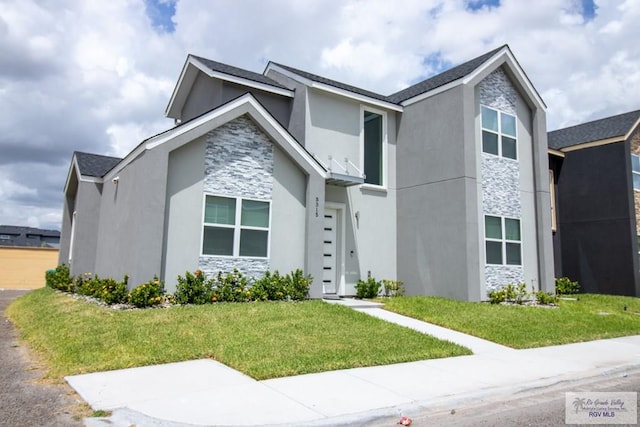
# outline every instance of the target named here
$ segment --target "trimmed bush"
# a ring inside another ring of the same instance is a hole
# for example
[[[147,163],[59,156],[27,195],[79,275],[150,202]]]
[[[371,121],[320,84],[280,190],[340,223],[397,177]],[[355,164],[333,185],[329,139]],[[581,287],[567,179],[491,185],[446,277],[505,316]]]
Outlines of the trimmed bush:
[[[128,293],[127,291],[128,277],[126,274],[121,282],[110,278],[102,279],[100,289],[95,297],[100,299],[109,305],[118,304],[124,304],[128,303]]]
[[[373,298],[377,297],[380,291],[382,284],[380,281],[376,281],[373,277],[368,277],[366,281],[359,280],[355,286],[356,292],[356,296],[359,298]]]
[[[53,270],[48,270],[45,275],[46,281],[46,285],[49,287],[66,292],[74,292],[74,286],[72,277],[70,276],[70,272],[69,267],[65,264],[60,264]]]
[[[187,271],[184,277],[178,275],[178,281],[175,294],[174,292],[174,299],[177,304],[204,304],[212,302],[213,292],[213,280],[208,280],[205,273],[200,270],[196,270],[193,274]]]
[[[163,302],[165,294],[163,282],[158,280],[157,276],[154,276],[154,279],[142,284],[131,291],[128,296],[129,303],[139,308],[149,307],[161,304]]]
[[[221,272],[218,273],[213,289],[212,302],[242,302],[250,300],[251,293],[247,294],[247,288],[248,280],[243,274],[236,269],[231,273],[224,274]]]
[[[305,275],[301,269],[297,269],[286,276],[286,292],[288,299],[296,301],[304,300],[308,298],[309,289],[313,279],[311,275]]]
[[[568,277],[555,278],[555,289],[557,295],[567,295],[576,294],[580,292],[580,284],[576,281],[571,281]]]

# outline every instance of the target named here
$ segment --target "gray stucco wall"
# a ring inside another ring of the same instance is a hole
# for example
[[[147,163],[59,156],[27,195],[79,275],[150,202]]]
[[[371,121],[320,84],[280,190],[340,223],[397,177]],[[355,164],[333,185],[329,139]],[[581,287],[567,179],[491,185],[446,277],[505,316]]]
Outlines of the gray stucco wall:
[[[408,295],[439,295],[464,300],[479,300],[478,280],[479,272],[476,161],[474,126],[474,93],[461,85],[450,90],[405,107],[399,126],[397,149],[398,207],[398,277],[404,282]]]
[[[61,263],[70,264],[71,275],[76,275],[88,272],[93,272],[96,264],[96,250],[98,239],[95,231],[98,227],[100,216],[100,196],[101,184],[81,181],[77,186],[76,194],[69,206],[68,231],[64,226],[59,259]],[[69,263],[69,254],[72,222],[73,210],[77,211],[76,218],[74,240],[72,250],[72,261]]]
[[[120,170],[114,170],[119,179],[117,184],[112,184],[110,177],[104,186],[100,211],[100,224],[98,228],[98,246],[95,272],[102,276],[121,278],[125,273],[130,275],[129,287],[134,287],[153,278],[154,274],[160,276],[162,272],[162,260],[164,220],[168,162],[167,152],[163,145],[154,150],[145,151],[132,162]]]
[[[194,272],[198,267],[198,260],[201,250],[203,199],[203,191],[205,147],[205,137],[201,137],[169,153],[165,223],[166,236],[164,246],[164,269],[163,276],[165,280],[166,289],[171,292],[175,291],[177,275],[184,275],[186,271]]]
[[[306,142],[307,104],[307,87],[300,83],[275,71],[271,70],[267,74],[268,77],[295,92],[295,97],[291,102],[290,117],[288,126],[288,130],[295,139],[305,147]]]

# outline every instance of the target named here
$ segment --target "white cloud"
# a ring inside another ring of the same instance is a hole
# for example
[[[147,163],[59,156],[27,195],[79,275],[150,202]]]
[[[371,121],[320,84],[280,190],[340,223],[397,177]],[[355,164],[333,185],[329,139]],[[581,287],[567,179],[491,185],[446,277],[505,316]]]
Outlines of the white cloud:
[[[383,0],[257,0],[231,1],[177,0],[173,32],[167,33],[154,28],[141,1],[119,0],[104,1],[60,0],[52,3],[35,0],[0,0],[0,170],[5,178],[0,223],[33,217],[43,224],[58,218],[68,163],[74,150],[121,156],[144,139],[173,125],[162,115],[188,52],[260,72],[270,59],[387,95],[439,70],[434,58],[454,66],[507,42],[548,105],[549,129],[640,108],[636,94],[640,92],[640,25],[640,1],[599,2],[595,17],[586,23],[576,0],[539,0],[531,7],[518,0],[503,0],[500,7],[467,10],[463,0],[409,0],[398,2]],[[46,179],[34,180],[27,171],[47,169]]]

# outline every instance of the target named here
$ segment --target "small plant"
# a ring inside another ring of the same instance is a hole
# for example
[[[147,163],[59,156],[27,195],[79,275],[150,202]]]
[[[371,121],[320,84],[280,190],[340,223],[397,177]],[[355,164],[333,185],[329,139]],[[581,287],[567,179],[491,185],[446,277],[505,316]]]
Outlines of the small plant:
[[[65,264],[59,264],[55,269],[46,271],[45,276],[47,286],[61,291],[68,292],[74,292],[74,286],[72,276],[71,278],[69,267]]]
[[[110,305],[127,303],[128,299],[127,287],[128,285],[128,275],[125,275],[122,281],[117,281],[110,278],[102,279],[100,289],[95,296]]]
[[[506,301],[506,294],[503,287],[499,289],[493,290],[488,293],[489,300],[491,304],[499,304]]]
[[[233,273],[228,273],[224,276],[221,271],[218,274],[213,289],[213,293],[211,298],[212,302],[241,302],[249,300],[251,296],[251,293],[247,294],[247,278],[240,272],[236,269],[234,269]]]
[[[213,281],[207,279],[206,274],[200,270],[196,270],[193,274],[187,271],[184,277],[178,275],[176,291],[174,294],[174,301],[179,304],[204,304],[212,302],[213,290]]]
[[[376,281],[373,277],[368,277],[366,281],[359,280],[355,286],[356,292],[356,296],[359,298],[373,298],[377,297],[380,291],[382,284],[380,281]]]
[[[146,283],[140,285],[131,291],[128,296],[129,302],[136,307],[143,308],[158,305],[163,302],[165,294],[163,282],[158,280],[157,276],[154,276],[154,279]]]
[[[83,273],[85,274],[76,277],[74,281],[75,283],[76,292],[81,295],[92,297],[97,297],[101,289],[101,279],[96,275],[92,275],[89,273]]]
[[[556,295],[540,290],[542,291],[534,292],[535,297],[539,304],[548,305],[554,304],[558,302],[558,298]]]
[[[555,278],[555,289],[557,295],[569,295],[576,294],[580,292],[580,284],[576,281],[571,281],[568,277]]]
[[[287,283],[286,277],[281,277],[277,270],[272,273],[266,271],[263,276],[255,281],[249,290],[249,299],[254,300],[260,300],[265,301],[269,300],[273,301],[286,299],[287,295],[287,291],[286,287]]]
[[[396,280],[386,280],[386,279],[382,281],[383,289],[383,293],[385,297],[399,297],[404,295],[404,285],[402,281]]]
[[[530,295],[526,288],[526,284],[522,283],[516,286],[512,284],[509,284],[498,289],[489,292],[488,295],[489,299],[492,304],[499,304],[505,302],[511,303],[522,304]]]
[[[305,275],[301,269],[297,269],[286,276],[287,282],[287,292],[289,299],[296,301],[300,301],[304,300],[308,298],[309,289],[313,281],[312,275]]]

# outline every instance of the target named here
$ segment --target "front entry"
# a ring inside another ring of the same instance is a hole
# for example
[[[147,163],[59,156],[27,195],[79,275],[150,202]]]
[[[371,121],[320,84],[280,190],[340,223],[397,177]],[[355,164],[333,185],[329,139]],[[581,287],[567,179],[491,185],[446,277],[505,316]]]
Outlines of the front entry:
[[[326,294],[337,294],[337,263],[338,255],[337,253],[338,247],[337,243],[338,213],[336,209],[326,208],[324,215],[323,248],[323,292]]]

